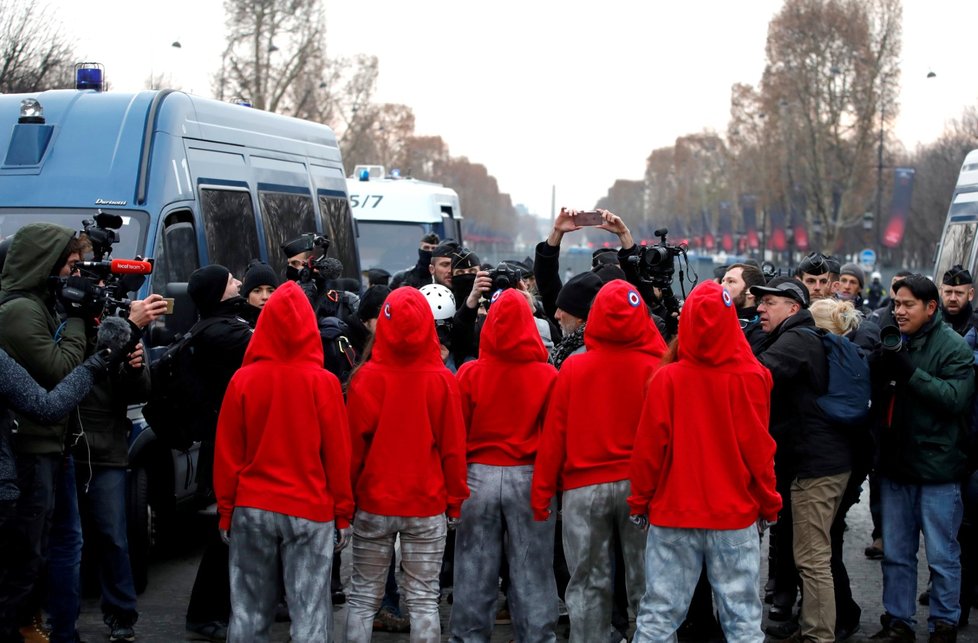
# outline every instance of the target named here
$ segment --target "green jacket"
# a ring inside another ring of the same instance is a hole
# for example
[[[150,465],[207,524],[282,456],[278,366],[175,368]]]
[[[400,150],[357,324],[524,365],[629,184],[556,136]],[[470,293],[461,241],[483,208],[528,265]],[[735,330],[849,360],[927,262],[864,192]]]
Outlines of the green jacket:
[[[966,441],[970,410],[975,391],[973,354],[965,342],[951,327],[944,323],[941,313],[937,311],[932,319],[916,334],[906,340],[910,359],[916,369],[907,384],[898,387],[884,400],[893,407],[881,409],[884,417],[892,418],[888,427],[884,421],[880,441],[881,455],[880,465],[882,474],[895,481],[911,484],[929,484],[961,481],[967,474]]]
[[[19,295],[0,306],[0,346],[42,386],[50,390],[84,360],[86,346],[85,324],[80,318],[70,318],[62,325],[54,307],[54,298],[48,286],[48,278],[74,233],[70,229],[53,224],[38,223],[25,226],[16,233],[10,247],[0,280],[0,300],[13,293]],[[15,450],[22,453],[41,454],[63,453],[67,418],[51,424],[39,424],[18,416],[18,427],[14,442]]]

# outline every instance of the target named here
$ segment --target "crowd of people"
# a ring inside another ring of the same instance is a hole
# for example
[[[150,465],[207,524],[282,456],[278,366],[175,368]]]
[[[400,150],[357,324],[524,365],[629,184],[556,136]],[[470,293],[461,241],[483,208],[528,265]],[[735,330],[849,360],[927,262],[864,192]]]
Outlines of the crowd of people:
[[[935,282],[907,271],[896,273],[885,300],[878,274],[869,285],[862,267],[814,252],[787,275],[767,275],[753,261],[724,267],[692,290],[677,313],[640,270],[639,250],[624,220],[605,210],[597,227],[617,236],[620,249],[595,251],[592,269],[561,282],[559,256],[563,237],[580,229],[574,210],[562,210],[532,258],[487,265],[461,244],[429,234],[420,240],[417,264],[394,275],[370,269],[365,289],[340,279],[341,264],[299,240],[283,245],[284,274],[254,260],[240,280],[222,265],[208,265],[192,273],[186,288],[201,318],[193,338],[193,357],[208,403],[198,483],[217,500],[217,518],[199,565],[186,614],[188,631],[210,640],[262,641],[277,618],[288,618],[293,641],[369,641],[374,630],[409,632],[411,641],[441,641],[439,602],[452,602],[448,634],[453,641],[489,641],[502,599],[517,641],[554,641],[565,613],[571,642],[672,641],[677,635],[725,637],[727,641],[847,640],[860,628],[862,609],[854,602],[842,556],[845,519],[868,479],[874,528],[865,555],[882,558],[883,613],[875,641],[913,641],[918,599],[928,602],[930,641],[954,642],[974,599],[975,432],[972,425],[978,345],[971,273],[957,265]],[[61,295],[66,283],[82,288],[73,268],[86,251],[85,240],[58,226],[31,224],[13,236],[0,278],[0,372],[18,373],[18,395],[0,386],[0,401],[18,414],[0,424],[0,548],[8,562],[0,572],[0,641],[20,641],[43,629],[52,641],[75,641],[82,539],[98,543],[102,609],[111,641],[133,641],[138,613],[125,540],[126,407],[150,395],[139,333],[166,312],[159,294],[131,303],[125,348],[106,348],[96,331],[97,311]],[[931,577],[926,595],[917,597],[917,553],[923,533]],[[769,579],[760,579],[762,543],[769,527]],[[338,574],[345,551],[353,573],[345,587]],[[347,603],[342,622],[334,623],[333,604]],[[763,601],[770,602],[768,627],[762,630]]]

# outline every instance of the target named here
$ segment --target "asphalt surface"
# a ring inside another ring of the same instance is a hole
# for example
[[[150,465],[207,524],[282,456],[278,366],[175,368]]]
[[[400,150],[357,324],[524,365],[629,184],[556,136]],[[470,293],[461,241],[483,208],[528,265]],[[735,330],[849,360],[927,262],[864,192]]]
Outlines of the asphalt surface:
[[[148,589],[139,598],[140,619],[136,626],[137,641],[168,643],[176,641],[197,640],[186,632],[184,618],[187,602],[194,579],[201,552],[203,520],[192,520],[185,526],[183,543],[158,557],[153,564]],[[879,561],[867,560],[862,551],[870,543],[871,525],[865,488],[862,500],[851,509],[847,520],[849,527],[846,535],[845,558],[855,599],[862,608],[861,630],[850,640],[863,641],[879,630],[879,616],[882,612],[882,581]],[[78,628],[83,640],[92,642],[107,640],[108,630],[102,622],[97,597],[88,597],[84,601]],[[978,643],[978,622],[959,631],[958,640],[964,643]],[[927,607],[918,606],[917,640],[927,640],[926,620]],[[495,626],[492,642],[512,640],[512,629],[507,623]],[[926,559],[921,548],[918,578],[919,592],[925,589],[927,578]],[[287,623],[276,623],[271,641],[289,641]],[[443,640],[448,640],[448,621],[451,607],[444,599],[441,604]],[[409,635],[375,632],[374,641],[409,641]],[[343,556],[342,577],[346,583],[350,575],[349,554]],[[762,557],[762,581],[766,579],[766,542]],[[342,621],[343,605],[334,608],[335,621]],[[558,641],[566,639],[566,626],[558,626]],[[978,619],[977,612],[971,618]]]

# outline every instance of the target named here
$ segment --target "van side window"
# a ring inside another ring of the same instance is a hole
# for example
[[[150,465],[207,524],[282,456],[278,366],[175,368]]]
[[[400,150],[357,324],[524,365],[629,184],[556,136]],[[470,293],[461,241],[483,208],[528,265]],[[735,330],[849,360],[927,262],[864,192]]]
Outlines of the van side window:
[[[341,261],[344,267],[343,276],[359,280],[361,276],[357,273],[357,263],[355,254],[356,240],[353,236],[353,225],[348,199],[344,196],[334,196],[320,193],[319,198],[324,230],[326,235],[332,242],[327,254],[336,258]]]
[[[155,242],[154,255],[155,261],[152,276],[152,291],[158,293],[164,293],[167,284],[173,282],[187,282],[191,273],[198,268],[197,246],[193,229],[193,213],[189,210],[180,210],[167,214]]]
[[[282,252],[281,244],[294,239],[305,233],[317,231],[316,220],[312,197],[308,194],[285,193],[259,190],[259,202],[267,248],[268,262],[276,273],[283,274],[286,264],[286,258]]]
[[[209,262],[223,265],[230,270],[236,278],[242,278],[249,261],[260,256],[257,227],[250,193],[244,190],[202,187],[200,191],[201,210],[205,229],[205,235]]]

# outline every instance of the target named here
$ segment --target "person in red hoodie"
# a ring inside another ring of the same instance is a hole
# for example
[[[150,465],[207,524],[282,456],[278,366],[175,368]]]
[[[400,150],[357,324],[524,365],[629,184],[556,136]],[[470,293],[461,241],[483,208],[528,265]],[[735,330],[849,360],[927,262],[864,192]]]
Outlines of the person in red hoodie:
[[[464,505],[457,531],[454,567],[454,599],[451,616],[451,632],[453,641],[488,641],[492,633],[504,541],[510,576],[509,605],[516,640],[529,643],[553,641],[557,615],[557,589],[552,567],[554,552],[554,521],[535,522],[528,501],[536,453],[548,397],[557,372],[548,360],[526,293],[509,288],[494,295],[481,335],[479,360],[464,364],[457,374],[467,432],[468,482],[471,495]]]
[[[465,462],[465,431],[457,381],[442,362],[433,316],[426,298],[414,288],[399,288],[391,293],[382,305],[370,357],[351,377],[347,392],[352,448],[351,478],[357,507],[353,537],[353,570],[348,599],[346,634],[349,643],[370,641],[374,617],[379,609],[396,536],[400,535],[404,594],[411,620],[411,641],[438,641],[441,633],[438,609],[439,586],[438,582],[449,521],[456,523],[463,502],[468,496]]]
[[[354,509],[349,473],[350,453],[349,430],[340,386],[336,377],[322,368],[322,347],[314,312],[298,285],[288,281],[268,299],[239,369],[231,379],[221,407],[215,448],[214,483],[222,536],[230,545],[231,616],[228,641],[267,641],[278,598],[278,584],[274,582],[281,562],[291,620],[291,637],[296,641],[332,640],[329,578],[334,548],[334,523],[339,532],[336,549],[345,546]]]
[[[685,303],[679,321],[677,361],[660,367],[650,383],[631,459],[631,495],[628,499],[634,523],[649,529],[645,556],[647,585],[637,619],[634,642],[673,641],[691,600],[704,560],[719,612],[721,625],[728,641],[763,641],[762,612],[758,591],[760,560],[758,527],[776,520],[782,501],[775,488],[774,460],[775,444],[768,431],[772,379],[769,371],[755,359],[740,326],[731,295],[712,280],[696,286]]]
[[[619,536],[627,565],[624,571],[630,608],[636,613],[644,588],[644,536],[628,522],[629,467],[634,438],[648,383],[667,348],[636,288],[623,280],[613,280],[601,288],[592,305],[584,335],[586,353],[570,356],[562,365],[552,393],[539,446],[532,483],[531,504],[536,520],[548,520],[551,502],[559,487],[562,491],[563,545],[571,577],[564,597],[570,619],[571,642],[607,641],[611,630],[612,577],[611,544],[616,531]]]

